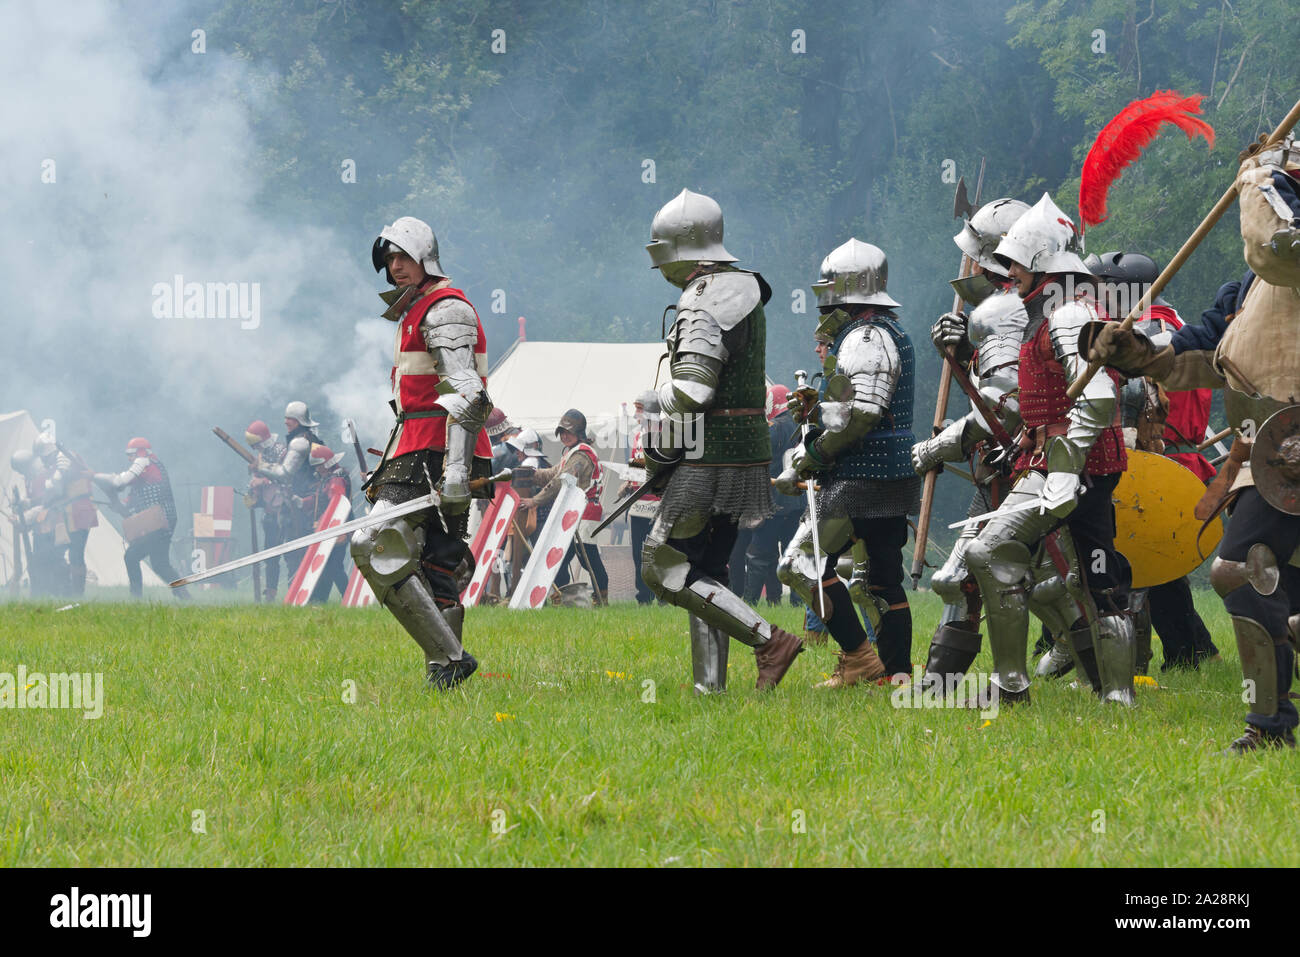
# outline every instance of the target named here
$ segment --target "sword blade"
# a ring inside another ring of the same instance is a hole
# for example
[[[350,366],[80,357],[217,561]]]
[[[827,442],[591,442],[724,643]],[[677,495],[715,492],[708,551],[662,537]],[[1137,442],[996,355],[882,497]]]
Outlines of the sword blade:
[[[596,527],[591,536],[593,538],[619,517],[627,512],[632,505],[643,497],[651,492],[651,483],[648,479],[634,491],[616,504],[611,514],[607,517]],[[676,464],[663,467],[670,471],[676,468]],[[661,478],[667,473],[661,471],[657,477]]]
[[[387,509],[377,514],[373,512],[349,521],[223,564],[169,583],[171,588],[190,584],[292,552],[386,520],[440,505],[440,496],[434,491],[426,495]]]
[[[1037,508],[1046,509],[1046,503],[1040,499],[1034,499],[1015,506],[1001,508],[975,516],[950,524],[948,528],[955,529],[978,523],[1000,515],[1006,515],[1018,512]]]

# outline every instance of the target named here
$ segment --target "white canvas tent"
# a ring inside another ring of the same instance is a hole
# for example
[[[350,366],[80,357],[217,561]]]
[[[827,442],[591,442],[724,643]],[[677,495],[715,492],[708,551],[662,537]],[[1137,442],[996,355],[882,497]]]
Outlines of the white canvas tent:
[[[523,428],[534,428],[543,436],[552,436],[561,415],[570,408],[581,410],[588,420],[589,432],[604,431],[616,425],[625,403],[629,417],[635,396],[654,387],[660,357],[667,351],[663,342],[639,343],[608,343],[516,341],[489,371],[488,389],[494,405],[504,410],[512,422]],[[667,364],[665,360],[659,382],[667,377]]]
[[[88,586],[124,586],[128,584],[123,556],[127,545],[101,511],[99,525],[90,532],[85,553],[88,572]],[[4,512],[11,512],[10,497],[15,486],[23,484],[22,476],[12,470],[10,460],[13,452],[19,449],[30,449],[38,433],[38,428],[25,410],[0,415],[0,483]],[[8,584],[15,570],[13,525],[6,514],[0,513],[0,579]],[[151,586],[165,585],[145,561],[142,566],[144,584]],[[98,491],[96,497],[106,494]]]

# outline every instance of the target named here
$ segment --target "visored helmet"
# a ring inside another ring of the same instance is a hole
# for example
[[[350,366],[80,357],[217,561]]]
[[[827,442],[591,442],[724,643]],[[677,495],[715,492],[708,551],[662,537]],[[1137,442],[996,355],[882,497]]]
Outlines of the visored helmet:
[[[1009,198],[1000,198],[984,205],[966,222],[953,240],[968,257],[985,269],[1003,277],[1007,276],[1006,268],[993,257],[996,248],[1011,227],[1030,207],[1021,201]]]
[[[1078,233],[1072,220],[1044,193],[1038,202],[1018,218],[998,245],[994,253],[995,260],[1006,269],[1014,262],[1032,273],[1067,273],[1090,274],[1080,255],[1081,248]]]
[[[676,263],[705,261],[714,262],[733,262],[738,261],[723,246],[723,216],[719,204],[708,196],[684,189],[680,193],[661,208],[652,221],[652,242],[645,247],[652,261],[652,268],[659,268]]]
[[[888,267],[885,253],[876,246],[851,238],[826,256],[821,265],[819,281],[811,287],[816,294],[819,307],[847,304],[873,304],[896,307],[901,305],[886,293]]]

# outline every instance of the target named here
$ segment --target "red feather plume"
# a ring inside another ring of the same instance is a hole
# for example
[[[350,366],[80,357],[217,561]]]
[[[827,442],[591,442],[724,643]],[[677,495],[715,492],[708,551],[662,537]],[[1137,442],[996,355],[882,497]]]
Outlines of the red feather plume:
[[[1079,196],[1080,217],[1085,226],[1099,224],[1107,218],[1106,199],[1109,188],[1155,138],[1163,124],[1172,123],[1185,132],[1190,140],[1199,134],[1206,139],[1209,147],[1213,147],[1215,135],[1211,125],[1199,118],[1203,94],[1184,97],[1176,91],[1159,91],[1150,96],[1130,103],[1100,131],[1083,164]]]

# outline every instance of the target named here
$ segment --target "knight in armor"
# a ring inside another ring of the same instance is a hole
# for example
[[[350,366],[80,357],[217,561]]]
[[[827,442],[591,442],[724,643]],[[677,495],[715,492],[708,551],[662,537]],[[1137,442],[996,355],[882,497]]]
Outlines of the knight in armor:
[[[940,353],[948,353],[966,369],[976,390],[1001,427],[997,433],[975,407],[934,436],[915,445],[911,453],[915,472],[922,476],[945,463],[969,461],[976,483],[967,516],[989,513],[1000,505],[1011,486],[1012,450],[997,439],[1017,435],[1021,426],[1018,397],[1020,352],[1028,325],[1028,314],[1004,266],[994,258],[994,251],[1011,227],[1029,207],[1020,201],[1003,197],[981,207],[952,239],[971,263],[969,275],[951,281],[971,312],[945,313],[931,327],[931,338]],[[931,576],[931,589],[945,601],[940,620],[931,641],[924,676],[927,684],[941,682],[944,688],[953,687],[970,667],[981,646],[980,622],[982,615],[979,586],[967,566],[966,553],[979,530],[975,524],[963,528],[942,567]]]
[[[24,478],[21,498],[16,491],[13,505],[17,512],[18,527],[28,547],[28,578],[32,596],[56,595],[65,593],[68,583],[68,569],[63,557],[64,547],[58,539],[67,537],[61,511],[48,505],[56,497],[49,481],[49,474],[38,458],[28,449],[19,449],[11,455],[11,468]]]
[[[1192,471],[1204,483],[1210,482],[1216,470],[1196,448],[1208,433],[1212,394],[1208,388],[1168,391],[1149,377],[1138,377],[1127,380],[1121,393],[1122,423],[1127,448],[1165,455]],[[1175,667],[1198,668],[1201,661],[1219,655],[1209,632],[1195,608],[1187,575],[1149,588],[1131,590],[1129,607],[1134,619],[1138,674],[1146,674],[1152,654],[1152,631],[1160,636],[1163,652],[1162,672]],[[1161,270],[1150,257],[1138,252],[1113,251],[1087,257],[1085,263],[1098,279],[1098,291],[1111,316],[1125,316],[1156,280]],[[1171,342],[1173,336],[1185,323],[1173,307],[1160,295],[1135,323],[1134,327],[1161,348]]]
[[[286,446],[263,420],[255,420],[246,428],[245,439],[259,459],[250,480],[246,503],[251,508],[260,508],[262,512],[263,548],[270,548],[290,540],[298,527],[291,502],[292,493],[286,480],[269,478],[261,468],[282,467],[288,451]],[[276,558],[264,564],[265,584],[262,599],[269,603],[275,601],[280,575],[281,558]],[[302,556],[299,552],[282,555],[290,580],[296,571],[295,556]]]
[[[894,311],[900,304],[887,294],[887,261],[882,249],[852,238],[826,256],[813,289],[819,299],[819,335],[830,340],[823,391],[818,402],[808,406],[797,392],[791,399],[791,413],[811,426],[776,483],[778,491],[796,495],[796,480],[819,480],[813,509],[806,513],[780,561],[779,575],[817,614],[841,648],[834,673],[817,687],[838,688],[879,679],[887,674],[910,673],[911,615],[903,585],[905,574],[903,552],[908,536],[907,515],[919,511],[920,482],[911,465],[914,376],[912,345]],[[858,541],[865,545],[865,560],[856,563],[849,586],[837,574],[838,559]],[[874,648],[855,608],[855,594],[877,637]],[[821,545],[821,565],[814,559],[814,543]]]
[[[309,461],[317,484],[314,494],[315,525],[319,525],[320,520],[336,497],[350,501],[352,492],[351,478],[347,470],[341,463],[345,455],[320,444],[314,444],[311,449]],[[324,603],[328,601],[332,588],[337,588],[341,599],[346,594],[348,575],[345,569],[343,540],[347,537],[341,535],[339,540],[331,550],[319,580],[313,590],[309,600],[314,603]]]
[[[763,307],[772,291],[759,274],[735,268],[736,259],[722,246],[723,220],[720,206],[709,197],[684,190],[657,212],[651,226],[652,242],[646,247],[652,263],[670,284],[682,290],[667,341],[670,379],[659,390],[660,414],[681,424],[679,442],[672,429],[663,430],[646,451],[647,473],[663,495],[642,550],[642,577],[657,598],[689,611],[694,689],[701,694],[725,691],[729,640],[733,638],[755,649],[758,690],[775,688],[803,647],[801,639],[769,623],[728,588],[728,561],[739,527],[756,527],[773,512],[769,471],[771,455],[764,413],[765,383],[765,318]],[[687,431],[685,419],[703,423],[702,430]]]
[[[372,263],[395,288],[381,295],[389,307],[383,316],[396,324],[392,385],[397,419],[378,467],[366,484],[374,515],[434,491],[440,495],[442,505],[359,529],[351,541],[351,555],[376,596],[418,644],[425,658],[428,683],[435,688],[450,688],[470,677],[478,663],[462,646],[464,607],[458,598],[463,584],[473,572],[473,557],[465,542],[470,499],[492,494],[485,482],[472,494],[470,479],[488,477],[492,451],[484,426],[492,407],[486,388],[486,338],[476,312],[462,291],[455,288],[439,263],[436,237],[426,222],[404,216],[382,230],[372,247]]]
[[[635,580],[635,596],[638,604],[649,604],[654,600],[654,596],[642,575],[642,550],[661,497],[652,493],[645,493],[629,510],[628,515]],[[634,412],[636,427],[633,433],[628,454],[628,462],[644,468],[648,433],[654,429],[660,415],[658,394],[651,389],[639,395],[634,402]],[[618,493],[620,498],[635,492],[642,486],[639,482],[626,481],[621,486]]]
[[[1073,223],[1046,194],[1014,222],[993,253],[1012,279],[1029,316],[1018,368],[1020,418],[1023,425],[1013,487],[967,548],[965,562],[978,583],[987,618],[994,668],[991,680],[1003,703],[1029,702],[1028,629],[1031,606],[1053,635],[1065,634],[1078,669],[1104,701],[1132,706],[1135,648],[1132,622],[1127,612],[1126,573],[1114,549],[1115,521],[1111,495],[1128,461],[1119,422],[1118,376],[1095,376],[1077,399],[1071,401],[1066,391],[1086,370],[1086,358],[1079,353],[1078,335],[1085,322],[1102,320],[1104,314],[1090,296],[1092,277],[1079,255],[1079,238]]]
[[[602,517],[603,469],[586,433],[586,418],[580,411],[571,408],[562,417],[554,432],[565,449],[557,466],[537,470],[534,481],[543,485],[534,496],[521,502],[521,507],[528,509],[548,507],[560,490],[560,476],[565,473],[573,476],[579,488],[585,491],[586,503],[578,530],[571,541],[555,578],[555,584],[560,587],[570,583],[569,562],[576,555],[593,580],[595,604],[608,604],[608,575],[596,544],[581,540],[582,532],[597,525]]]
[[[312,531],[312,525],[315,520],[311,506],[305,504],[316,490],[316,478],[311,469],[312,445],[320,445],[321,439],[313,430],[320,424],[313,420],[306,403],[296,400],[285,407],[285,457],[280,462],[252,465],[252,471],[282,483],[289,495],[289,505],[284,513],[289,523],[285,529],[285,541],[291,541]],[[286,562],[295,572],[308,550],[302,549],[288,556]]]
[[[1238,433],[1227,460],[1207,490],[1196,516],[1209,522],[1226,508],[1230,519],[1209,579],[1230,614],[1250,704],[1245,733],[1231,743],[1225,753],[1242,753],[1268,747],[1295,747],[1294,730],[1300,718],[1290,695],[1300,621],[1300,569],[1294,564],[1300,544],[1300,440],[1300,344],[1294,332],[1300,323],[1300,303],[1294,290],[1300,286],[1300,152],[1290,138],[1264,151],[1254,146],[1243,152],[1236,180],[1241,232],[1248,269],[1242,279],[1224,284],[1199,325],[1187,324],[1162,347],[1140,331],[1091,326],[1084,335],[1089,357],[1131,378],[1149,376],[1169,390],[1222,388],[1228,422]]]
[[[172,538],[177,522],[177,514],[172,489],[166,468],[144,438],[136,437],[128,442],[125,452],[132,463],[121,473],[96,473],[93,477],[95,483],[122,504],[128,519],[154,509],[156,517],[148,523],[157,527],[130,541],[124,557],[131,596],[142,597],[143,579],[140,564],[146,557],[154,572],[167,582],[174,581],[178,576],[171,564],[169,552]],[[184,587],[172,589],[177,599],[189,599],[189,595]],[[125,502],[119,497],[126,493]]]
[[[84,596],[87,573],[85,550],[90,530],[98,525],[98,512],[91,499],[93,473],[80,456],[64,447],[50,435],[42,434],[34,441],[32,451],[45,472],[50,508],[58,511],[67,530],[68,593],[74,596]]]

